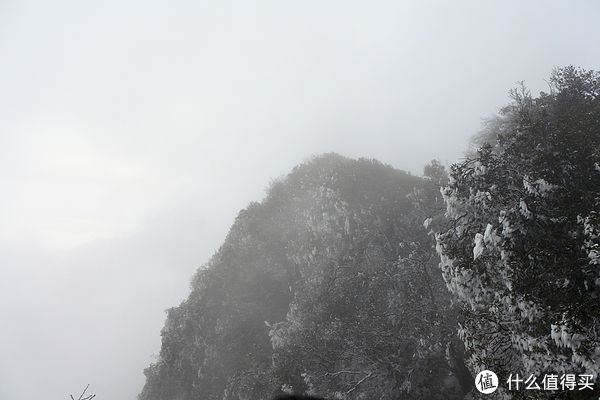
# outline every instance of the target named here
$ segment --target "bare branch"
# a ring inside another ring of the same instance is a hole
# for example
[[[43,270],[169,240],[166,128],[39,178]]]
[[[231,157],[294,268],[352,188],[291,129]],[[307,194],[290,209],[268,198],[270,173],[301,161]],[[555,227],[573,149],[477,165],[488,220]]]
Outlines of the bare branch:
[[[92,394],[85,397],[84,396],[90,385],[91,384],[88,384],[80,395],[79,394],[78,400],[92,400],[96,395],[97,394]],[[71,400],[75,400],[75,399],[72,394],[70,396]]]

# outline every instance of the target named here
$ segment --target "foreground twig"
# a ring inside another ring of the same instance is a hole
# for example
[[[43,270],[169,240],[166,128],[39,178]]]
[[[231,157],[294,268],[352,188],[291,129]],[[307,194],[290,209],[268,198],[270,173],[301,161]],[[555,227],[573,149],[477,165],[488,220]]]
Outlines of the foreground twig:
[[[91,384],[88,384],[80,395],[77,400],[91,400],[97,395],[95,394],[89,395],[86,397],[84,397],[85,394],[90,385]],[[71,394],[70,396],[71,400],[75,400],[74,396]]]

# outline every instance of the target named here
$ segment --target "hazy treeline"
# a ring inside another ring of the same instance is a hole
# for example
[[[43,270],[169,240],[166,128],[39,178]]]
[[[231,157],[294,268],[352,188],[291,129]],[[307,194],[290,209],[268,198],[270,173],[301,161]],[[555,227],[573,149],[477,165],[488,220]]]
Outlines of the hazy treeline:
[[[334,153],[314,158],[272,184],[265,199],[241,211],[219,251],[194,275],[188,300],[168,311],[159,358],[145,370],[147,380],[139,400],[236,399],[267,399],[286,392],[312,393],[325,397],[345,399],[462,399],[472,388],[473,377],[481,368],[493,369],[503,379],[510,373],[599,373],[600,358],[600,268],[598,198],[600,191],[600,74],[568,67],[555,71],[550,80],[552,90],[533,98],[524,87],[512,92],[512,101],[477,137],[467,159],[447,170],[435,160],[425,167],[424,177],[415,177],[373,160],[350,160]],[[528,394],[497,391],[497,397]]]

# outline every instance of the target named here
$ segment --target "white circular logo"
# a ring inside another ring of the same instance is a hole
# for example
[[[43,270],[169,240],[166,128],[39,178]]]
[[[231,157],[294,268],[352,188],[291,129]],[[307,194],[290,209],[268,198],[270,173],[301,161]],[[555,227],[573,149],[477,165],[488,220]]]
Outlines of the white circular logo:
[[[497,375],[493,372],[489,370],[485,370],[478,373],[475,379],[475,385],[478,390],[482,393],[487,394],[493,393],[498,387],[498,379]]]

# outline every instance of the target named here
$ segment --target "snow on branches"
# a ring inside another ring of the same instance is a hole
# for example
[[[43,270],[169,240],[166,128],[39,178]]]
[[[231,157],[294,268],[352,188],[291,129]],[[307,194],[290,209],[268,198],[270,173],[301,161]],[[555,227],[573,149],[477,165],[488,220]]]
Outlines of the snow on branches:
[[[467,160],[452,167],[449,183],[442,191],[446,206],[446,215],[450,223],[436,235],[443,276],[448,287],[461,301],[464,319],[458,332],[467,347],[469,367],[474,371],[489,368],[506,375],[510,373],[577,372],[598,375],[600,371],[600,219],[597,215],[600,195],[600,172],[597,168],[600,144],[600,74],[565,68],[555,72],[551,80],[554,89],[552,94],[540,94],[539,98],[519,97],[489,126],[492,131],[483,132],[487,142]]]

